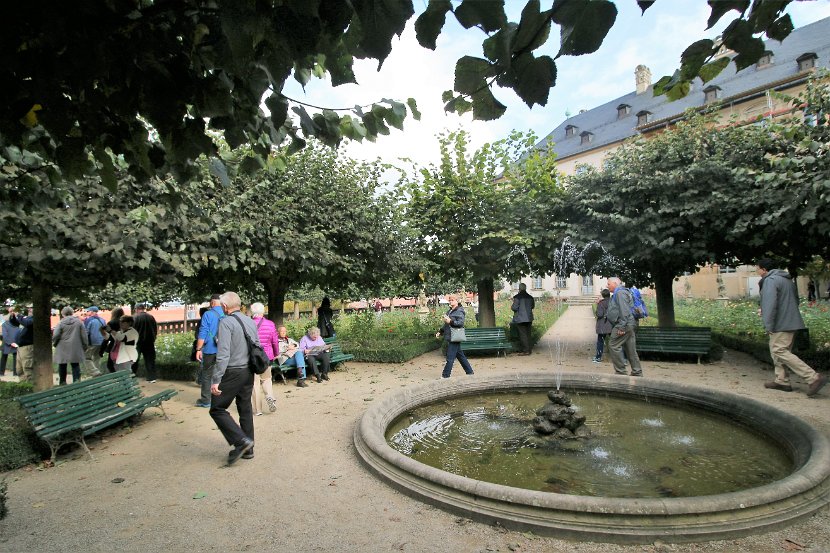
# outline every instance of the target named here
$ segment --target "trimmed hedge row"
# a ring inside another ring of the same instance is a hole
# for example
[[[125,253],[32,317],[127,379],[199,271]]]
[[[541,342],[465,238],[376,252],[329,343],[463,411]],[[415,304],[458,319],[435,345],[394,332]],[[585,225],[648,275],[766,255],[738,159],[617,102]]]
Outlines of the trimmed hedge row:
[[[436,349],[441,345],[440,341],[432,337],[419,340],[404,342],[391,340],[381,341],[366,341],[361,343],[345,341],[340,342],[344,352],[355,356],[354,360],[362,362],[391,363],[403,363],[423,354]]]
[[[26,421],[24,411],[14,399],[15,398],[32,392],[32,384],[27,382],[22,383],[12,382],[0,382],[0,471],[12,470],[41,459],[42,454],[41,445],[30,424]]]
[[[736,335],[712,332],[713,338],[725,347],[749,354],[765,364],[772,365],[773,363],[769,350],[769,346],[767,342],[762,343],[751,339],[738,337]],[[830,371],[830,355],[825,351],[820,351],[811,345],[807,350],[796,352],[797,356],[815,370],[821,372],[825,372]]]

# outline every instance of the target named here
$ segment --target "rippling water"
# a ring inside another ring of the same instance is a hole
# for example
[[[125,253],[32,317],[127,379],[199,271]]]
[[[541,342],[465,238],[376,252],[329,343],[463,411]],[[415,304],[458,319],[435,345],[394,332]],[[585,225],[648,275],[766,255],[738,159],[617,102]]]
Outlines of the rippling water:
[[[548,401],[544,392],[511,392],[465,397],[443,401],[419,408],[398,419],[387,431],[387,440],[392,447],[417,461],[459,475],[514,487],[568,494],[613,497],[684,497],[716,494],[752,488],[781,479],[793,471],[792,463],[786,452],[763,436],[718,416],[660,403],[588,393],[570,394],[576,409],[585,416],[593,436],[585,440],[560,440],[535,435],[530,424],[536,410]]]

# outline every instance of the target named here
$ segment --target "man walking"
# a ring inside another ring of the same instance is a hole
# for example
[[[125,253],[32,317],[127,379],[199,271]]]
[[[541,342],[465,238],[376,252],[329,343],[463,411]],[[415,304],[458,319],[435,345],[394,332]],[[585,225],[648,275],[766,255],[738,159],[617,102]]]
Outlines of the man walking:
[[[526,290],[527,287],[525,283],[519,283],[519,292],[514,296],[511,308],[514,313],[512,321],[516,326],[518,332],[522,350],[518,355],[531,355],[531,350],[530,336],[533,317],[532,311],[535,307],[535,300]]]
[[[216,363],[217,343],[217,334],[220,320],[226,317],[220,303],[220,294],[213,294],[210,299],[210,309],[203,314],[200,323],[196,349],[196,359],[200,362],[199,379],[201,394],[195,406],[209,408],[211,405],[211,395],[212,375]]]
[[[143,355],[144,360],[146,380],[151,383],[156,382],[156,375],[155,362],[156,356],[155,345],[155,341],[157,337],[157,323],[154,317],[146,312],[146,304],[140,303],[135,306],[135,311],[133,328],[136,330],[139,336],[138,347],[138,358],[132,367],[132,371],[135,375],[138,370],[138,363]]]
[[[774,364],[775,380],[764,384],[765,388],[788,392],[792,391],[788,371],[791,371],[808,383],[807,397],[815,396],[827,382],[827,376],[818,373],[792,353],[792,348],[795,332],[806,328],[798,308],[796,285],[787,271],[774,268],[774,263],[771,259],[765,258],[758,261],[757,272],[762,277],[759,283],[761,315],[765,329],[769,336],[769,349]]]
[[[233,464],[241,457],[247,459],[253,458],[254,434],[252,397],[254,374],[248,367],[249,354],[246,336],[254,343],[259,344],[259,339],[255,323],[240,311],[242,301],[235,292],[225,292],[220,298],[220,305],[227,316],[219,322],[216,364],[213,371],[211,389],[212,397],[210,414],[228,443],[233,447],[228,456],[228,465]],[[235,400],[240,423],[234,420],[227,409]]]
[[[85,365],[90,376],[99,376],[101,372],[98,364],[101,356],[100,349],[104,339],[101,329],[106,326],[106,321],[98,315],[100,309],[96,306],[91,306],[86,310],[89,315],[84,321],[84,325],[88,340],[88,344],[85,350]]]
[[[631,365],[631,376],[642,376],[642,367],[636,350],[635,321],[632,314],[633,300],[632,293],[626,288],[621,286],[621,280],[617,277],[610,277],[608,281],[608,288],[611,293],[611,299],[605,316],[612,326],[609,344],[609,353],[616,374],[626,375],[625,363],[623,352]]]

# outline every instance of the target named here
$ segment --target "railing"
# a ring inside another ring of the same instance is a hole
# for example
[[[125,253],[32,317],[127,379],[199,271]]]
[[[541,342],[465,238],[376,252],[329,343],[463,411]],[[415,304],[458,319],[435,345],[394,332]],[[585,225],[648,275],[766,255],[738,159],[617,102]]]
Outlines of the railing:
[[[188,332],[192,332],[194,328],[198,325],[201,319],[189,319],[186,324],[186,329],[184,321],[178,321],[158,322],[158,334],[178,334]]]

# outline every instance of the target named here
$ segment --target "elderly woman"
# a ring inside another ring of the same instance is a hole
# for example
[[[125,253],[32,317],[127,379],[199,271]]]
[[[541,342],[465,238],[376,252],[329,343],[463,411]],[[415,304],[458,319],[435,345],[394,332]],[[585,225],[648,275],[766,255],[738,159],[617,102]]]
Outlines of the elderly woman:
[[[307,365],[311,367],[313,373],[318,383],[329,380],[328,374],[330,366],[330,360],[329,351],[332,346],[328,346],[320,336],[320,329],[317,327],[311,327],[300,341],[299,348],[305,356]],[[318,371],[318,364],[321,366]]]
[[[274,323],[264,317],[265,308],[261,302],[255,302],[250,307],[252,319],[256,326],[261,345],[269,360],[273,361],[279,354],[279,344],[277,332]],[[262,409],[263,394],[270,412],[276,412],[276,401],[273,396],[272,379],[272,371],[270,365],[263,374],[254,375],[254,383],[252,399],[254,413],[258,416],[263,414]]]
[[[101,348],[100,355],[107,355],[107,368],[109,372],[115,372],[115,360],[116,356],[111,355],[115,346],[115,342],[113,336],[120,328],[120,318],[124,316],[124,310],[120,307],[116,307],[111,311],[110,320],[104,327],[100,328],[100,332],[104,338]]]
[[[110,355],[115,371],[127,370],[131,370],[133,364],[138,360],[138,354],[137,345],[139,338],[137,330],[133,328],[134,320],[133,316],[121,316],[119,322],[119,330],[111,333],[114,345]]]
[[[86,330],[81,320],[74,315],[74,308],[66,306],[62,309],[61,314],[62,318],[54,330],[52,340],[55,347],[54,362],[58,364],[59,374],[59,384],[64,386],[67,382],[67,364],[71,364],[72,369],[73,383],[81,380],[80,364],[85,361],[85,350],[88,345],[88,338]]]
[[[466,374],[470,375],[475,374],[469,362],[461,348],[461,343],[451,341],[451,328],[463,328],[465,323],[465,313],[456,296],[452,295],[448,297],[450,308],[443,318],[444,324],[442,328],[436,334],[436,338],[443,337],[447,342],[447,353],[446,362],[442,374],[442,378],[449,378],[455,360],[458,359]]]
[[[306,369],[304,353],[300,350],[299,345],[296,341],[288,337],[287,332],[287,327],[281,325],[278,329],[279,353],[279,365],[297,368],[297,387],[307,387],[306,378]]]

